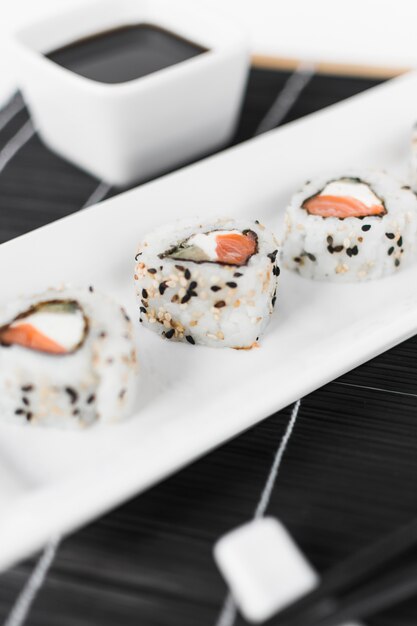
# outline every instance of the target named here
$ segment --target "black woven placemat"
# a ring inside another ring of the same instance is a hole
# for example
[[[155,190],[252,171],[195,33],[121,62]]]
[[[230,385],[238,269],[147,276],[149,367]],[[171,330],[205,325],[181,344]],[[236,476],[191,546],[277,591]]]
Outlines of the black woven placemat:
[[[174,476],[63,541],[25,621],[31,626],[157,626],[220,626],[219,618],[227,591],[212,561],[212,545],[221,534],[252,517],[292,410],[290,406]],[[417,514],[417,341],[415,337],[303,399],[297,421],[283,459],[267,513],[282,518],[316,567],[321,571],[363,545]],[[6,240],[79,209],[96,189],[98,182],[50,153],[34,135],[0,172],[0,240]],[[376,81],[315,75],[286,117],[285,122],[316,110],[375,85]],[[289,76],[283,72],[252,70],[236,142],[249,138]],[[5,620],[38,560],[32,558],[0,576],[0,621]],[[367,621],[374,626],[406,626],[417,624],[417,599]],[[0,152],[28,120],[24,109],[0,131]],[[228,625],[245,623],[238,617],[223,623]]]

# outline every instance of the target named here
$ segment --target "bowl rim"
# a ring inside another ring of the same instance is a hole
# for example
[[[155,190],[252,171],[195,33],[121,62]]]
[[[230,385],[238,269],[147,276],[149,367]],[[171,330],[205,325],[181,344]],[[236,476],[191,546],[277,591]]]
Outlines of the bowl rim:
[[[230,33],[230,40],[226,42],[215,41],[216,32],[208,27],[209,37],[213,37],[214,43],[200,54],[147,75],[119,83],[106,83],[94,80],[76,73],[56,63],[27,42],[25,38],[48,28],[56,28],[70,15],[74,17],[83,15],[87,5],[79,5],[58,13],[53,14],[26,25],[15,32],[11,40],[11,45],[25,63],[30,63],[37,71],[46,73],[51,81],[61,77],[75,88],[103,96],[122,96],[149,90],[179,78],[190,79],[197,73],[211,66],[220,65],[224,59],[239,52],[246,53],[249,60],[249,39],[244,29],[239,27],[227,16],[205,9],[197,12],[190,0],[170,0],[170,6],[173,2],[187,9],[188,15],[208,15],[212,19],[220,15],[223,28],[227,28]],[[112,0],[96,0],[87,4],[88,10],[117,6]],[[132,6],[140,12],[141,8],[141,0],[119,0],[117,4]],[[157,16],[154,20],[143,20],[143,23],[150,23],[169,31],[166,23],[159,24]],[[126,21],[122,23],[115,20],[115,27],[141,23],[140,17],[138,21]],[[191,36],[191,40],[198,45],[208,47],[199,40],[199,36]],[[155,9],[156,2],[154,1],[145,7]],[[159,6],[166,4],[167,0],[157,0]],[[90,33],[101,32],[91,29]],[[171,32],[175,33],[174,26]]]

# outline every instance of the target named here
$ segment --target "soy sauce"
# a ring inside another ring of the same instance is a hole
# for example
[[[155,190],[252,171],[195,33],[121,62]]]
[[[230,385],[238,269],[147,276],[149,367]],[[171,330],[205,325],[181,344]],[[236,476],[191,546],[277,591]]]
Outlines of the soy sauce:
[[[80,75],[95,81],[111,84],[127,82],[139,78],[184,61],[207,51],[207,49],[159,27],[149,24],[138,24],[123,27],[99,33],[87,38],[77,40],[48,54],[47,57],[56,63]]]

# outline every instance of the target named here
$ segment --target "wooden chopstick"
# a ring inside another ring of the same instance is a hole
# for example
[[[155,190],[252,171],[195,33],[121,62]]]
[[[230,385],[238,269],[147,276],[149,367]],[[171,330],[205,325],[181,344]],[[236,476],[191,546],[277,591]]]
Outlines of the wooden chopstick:
[[[387,79],[395,77],[410,71],[412,67],[386,67],[369,65],[353,64],[317,60],[312,62],[316,68],[316,72],[320,74],[344,76],[360,77],[380,79]],[[300,65],[300,60],[295,58],[285,57],[279,57],[270,55],[254,54],[251,58],[251,66],[262,69],[273,69],[278,70],[293,71]]]
[[[333,615],[339,617],[340,611],[349,612],[350,617],[361,617],[365,615],[364,611],[375,611],[417,592],[417,518],[361,550],[334,567],[325,573],[319,586],[280,612],[277,616],[279,626],[298,626],[302,624],[328,626],[339,623],[333,620]],[[409,566],[406,556],[410,550],[416,550],[413,562]],[[416,581],[407,581],[407,576],[414,567]],[[319,619],[331,620],[323,623]]]

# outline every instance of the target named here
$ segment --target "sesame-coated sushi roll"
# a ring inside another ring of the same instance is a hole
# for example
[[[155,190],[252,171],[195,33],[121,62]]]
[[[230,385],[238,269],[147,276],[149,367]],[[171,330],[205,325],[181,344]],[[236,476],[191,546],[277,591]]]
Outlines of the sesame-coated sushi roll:
[[[132,336],[132,326],[124,310],[109,298],[90,289],[75,289],[71,288],[51,289],[43,293],[9,303],[0,310],[0,419],[20,423],[38,424],[66,428],[89,425],[97,421],[108,422],[120,419],[129,411],[134,393],[136,356]]]
[[[284,266],[308,278],[338,281],[359,281],[379,278],[393,273],[416,258],[417,216],[417,198],[411,190],[384,172],[370,171],[354,171],[331,177],[323,177],[308,182],[292,199],[285,215],[286,229],[282,251]]]
[[[149,234],[140,245],[136,258],[135,279],[137,294],[140,301],[140,319],[144,325],[168,339],[215,347],[229,347],[239,349],[248,349],[254,346],[262,333],[274,308],[279,270],[277,263],[277,244],[274,236],[259,223],[248,220],[217,219],[211,222],[182,220],[159,229]]]

